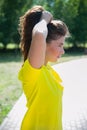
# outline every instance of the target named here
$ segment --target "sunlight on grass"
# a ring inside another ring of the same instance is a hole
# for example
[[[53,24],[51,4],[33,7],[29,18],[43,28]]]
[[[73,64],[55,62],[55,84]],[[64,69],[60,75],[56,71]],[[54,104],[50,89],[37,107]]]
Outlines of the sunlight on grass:
[[[12,49],[18,47],[20,45],[13,43],[9,43],[6,48],[8,49]]]
[[[0,48],[3,48],[3,45],[4,44],[0,43]]]
[[[18,98],[18,96],[19,98],[22,92],[21,84],[17,77],[18,77],[17,74],[18,76],[18,71],[21,65],[21,63],[11,62],[12,63],[6,62],[8,63],[0,63],[0,75],[1,73],[0,78],[0,124],[4,118],[12,107]]]

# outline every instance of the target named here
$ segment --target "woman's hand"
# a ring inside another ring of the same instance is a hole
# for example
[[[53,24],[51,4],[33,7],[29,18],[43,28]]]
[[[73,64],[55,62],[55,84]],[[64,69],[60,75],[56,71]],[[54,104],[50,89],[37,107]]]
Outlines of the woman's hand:
[[[51,13],[47,11],[43,11],[42,14],[40,21],[35,25],[32,32],[33,32],[32,35],[33,36],[37,33],[42,33],[43,34],[45,39],[46,39],[48,32],[47,25],[50,21],[51,23],[51,21],[53,18],[52,14]]]
[[[53,18],[52,14],[48,11],[43,11],[42,14],[40,21],[44,19],[46,21],[47,25]]]

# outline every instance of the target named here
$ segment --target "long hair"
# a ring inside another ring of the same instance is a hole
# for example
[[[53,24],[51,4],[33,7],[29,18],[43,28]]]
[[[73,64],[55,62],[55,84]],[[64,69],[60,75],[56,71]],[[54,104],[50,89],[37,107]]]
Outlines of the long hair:
[[[33,28],[35,25],[36,24],[39,22],[42,15],[42,13],[44,10],[45,9],[41,6],[35,6],[29,10],[21,17],[20,17],[19,32],[21,37],[20,41],[21,45],[21,49],[24,56],[24,62],[27,58],[28,54],[32,39],[32,32]],[[65,23],[59,20],[53,20],[49,23],[48,24],[47,26],[48,30],[48,34],[46,39],[46,43],[50,43],[51,40],[56,40],[58,37],[63,36],[68,36],[66,35],[70,33],[67,32],[69,32],[67,27]]]
[[[19,28],[19,32],[21,37],[20,42],[22,52],[24,56],[24,62],[27,58],[28,52],[31,44],[32,36],[32,30],[36,23],[37,24],[39,22],[42,14],[42,11],[45,10],[41,7],[43,6],[34,6],[33,8],[29,10],[21,17],[20,18]]]

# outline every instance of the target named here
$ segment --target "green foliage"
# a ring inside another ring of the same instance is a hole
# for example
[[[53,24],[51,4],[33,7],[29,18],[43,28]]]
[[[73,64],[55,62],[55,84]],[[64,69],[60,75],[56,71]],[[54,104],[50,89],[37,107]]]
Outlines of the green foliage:
[[[59,19],[61,19],[62,21],[63,17],[63,9],[65,1],[63,0],[55,0],[55,2],[53,8],[54,11],[53,12],[54,18]]]
[[[81,1],[83,0],[79,0],[78,13],[76,18],[75,16],[74,23],[74,29],[73,27],[72,31],[73,36],[74,34],[73,41],[76,45],[79,43],[84,43],[84,46],[87,40],[87,1],[85,0]]]
[[[1,52],[3,53],[0,52],[0,125],[1,123],[8,113],[12,108],[15,103],[22,93],[22,87],[20,81],[18,79],[18,72],[22,64],[21,60],[21,56],[18,52],[16,55],[13,51],[11,52],[7,51],[9,52],[3,52],[5,53]]]
[[[73,46],[78,46],[81,42],[82,44],[83,42],[84,46],[87,41],[87,23],[86,25],[87,19],[87,1],[85,0],[81,1],[83,0],[55,0],[55,1],[53,5],[53,12],[54,16],[56,19],[60,19],[64,21],[67,25],[71,34],[71,36],[69,40],[69,42],[72,42],[73,44]]]
[[[66,23],[70,28],[71,30],[74,26],[74,18],[77,16],[78,12],[79,0],[70,0],[64,4],[62,18],[63,16],[63,18]]]
[[[0,21],[0,43],[1,41],[4,45],[4,48],[6,48],[7,44],[10,42],[14,42],[19,43],[19,39],[18,30],[17,31],[18,27],[18,24],[19,16],[21,16],[22,12],[22,8],[23,10],[25,6],[24,6],[26,3],[26,1],[16,0],[18,1],[12,0],[4,0],[4,2],[2,2],[1,6]]]
[[[34,5],[41,5],[46,9],[50,11],[53,15],[55,19],[59,19],[62,20],[68,25],[70,33],[71,33],[71,38],[70,36],[69,42],[73,43],[74,46],[78,46],[81,43],[85,44],[87,41],[87,23],[86,25],[87,19],[87,0],[52,0],[27,0],[23,1],[19,0],[15,1],[16,0],[1,0],[0,3],[0,42],[3,43],[5,49],[7,45],[7,44],[12,42],[15,43],[19,44],[19,38],[18,27],[19,17],[26,11]]]
[[[63,20],[67,25],[69,29],[71,36],[68,41],[69,41],[70,44],[70,42],[74,44],[72,45],[75,46],[75,42],[73,42],[74,37],[76,37],[74,32],[72,32],[73,28],[75,28],[75,20],[73,20],[77,17],[78,13],[79,1],[80,0],[67,0],[69,1],[65,2],[63,9],[62,18]]]

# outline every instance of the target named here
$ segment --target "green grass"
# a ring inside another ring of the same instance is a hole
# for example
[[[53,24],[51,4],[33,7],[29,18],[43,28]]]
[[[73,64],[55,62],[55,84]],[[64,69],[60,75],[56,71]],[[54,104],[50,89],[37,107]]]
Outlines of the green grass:
[[[20,54],[21,53],[12,51],[10,52],[0,53],[0,123],[1,123],[11,109],[15,103],[22,93],[22,89],[21,84],[17,77],[18,73],[19,70],[22,64],[22,59]],[[77,53],[66,53],[61,59],[60,57],[59,63],[62,62],[63,62],[76,59],[87,57],[87,56],[86,56],[81,52]]]
[[[15,55],[15,53],[11,53],[7,52],[9,53],[0,53],[0,125],[1,123],[6,116],[8,112],[9,112],[17,100],[20,96],[22,92],[21,84],[17,77],[18,76],[18,72],[21,66],[22,65],[21,60],[19,53]]]
[[[21,94],[22,93],[21,84],[18,79],[17,77],[18,71],[20,67],[20,64],[22,63],[10,62],[11,63],[7,62],[5,63],[0,63],[0,124],[4,118],[7,114],[8,112],[12,107],[18,98]]]

